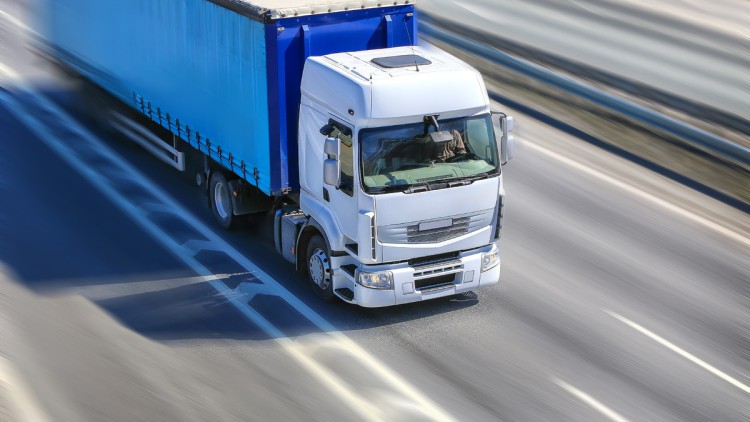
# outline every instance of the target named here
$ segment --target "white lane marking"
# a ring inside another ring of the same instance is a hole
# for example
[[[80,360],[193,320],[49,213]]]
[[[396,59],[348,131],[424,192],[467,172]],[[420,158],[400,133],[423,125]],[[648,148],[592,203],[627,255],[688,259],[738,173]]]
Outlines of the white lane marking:
[[[348,384],[333,372],[314,360],[310,355],[304,353],[296,346],[294,341],[288,338],[254,309],[246,304],[246,299],[242,298],[238,299],[232,290],[223,283],[219,282],[214,276],[206,275],[205,279],[219,292],[224,296],[230,299],[238,310],[267,333],[312,374],[322,382],[335,394],[345,401],[362,419],[370,421],[383,421],[387,420],[378,408],[370,401],[355,393],[356,387]],[[207,271],[201,268],[195,268],[203,273]]]
[[[341,345],[337,349],[344,350],[365,369],[414,402],[424,415],[434,420],[451,421],[455,419],[400,376],[343,334],[332,325],[240,253],[178,203],[165,191],[149,180],[55,104],[16,81],[18,87],[36,100],[37,104],[53,115],[67,128],[75,132],[81,142],[91,144],[99,155],[130,175],[131,179],[149,192],[213,244],[209,249],[222,251],[261,281],[263,292],[272,292],[283,299],[324,332]],[[367,399],[355,393],[356,389],[341,380],[332,369],[323,366],[290,345],[292,340],[284,338],[284,334],[248,305],[248,297],[239,295],[222,283],[194,257],[197,251],[186,247],[170,237],[148,218],[150,212],[131,202],[109,184],[103,174],[90,168],[65,144],[55,137],[48,127],[24,111],[23,107],[10,105],[9,110],[55,152],[151,234],[159,242],[178,256],[197,273],[206,277],[208,282],[243,314],[281,345],[294,358],[306,368],[363,419],[370,420],[384,420],[388,418],[381,411],[396,410],[391,406],[380,406],[379,410]],[[6,95],[0,94],[6,104],[15,101]]]
[[[750,238],[746,237],[708,219],[690,212],[661,198],[632,186],[613,177],[568,158],[561,155],[548,149],[521,138],[516,138],[523,142],[524,146],[535,150],[551,158],[558,160],[587,174],[614,185],[634,195],[658,205],[708,228],[745,245],[750,247]]]
[[[16,80],[20,79],[20,75],[12,69],[6,65],[4,63],[0,62],[0,74],[4,74],[9,78],[13,80]]]
[[[38,33],[26,25],[18,19],[3,10],[0,10],[0,17],[4,18],[14,25],[22,29],[23,30],[35,35],[38,35]]]
[[[656,334],[651,331],[632,321],[612,311],[604,309],[606,313],[638,331],[660,344],[664,346],[715,375],[746,393],[750,394],[750,387],[714,367],[697,357]]]
[[[20,417],[16,420],[23,421],[34,421],[45,422],[50,420],[40,405],[36,398],[14,368],[13,364],[4,357],[0,355],[0,383],[7,385],[6,390],[11,397],[11,404],[14,408],[15,414]],[[2,391],[1,385],[0,392]]]
[[[193,277],[186,277],[162,279],[141,280],[115,279],[105,280],[98,278],[94,279],[90,285],[80,279],[76,279],[75,282],[67,283],[66,280],[60,280],[60,290],[71,290],[93,301],[99,301],[123,296],[133,294],[162,292],[175,288],[205,283],[206,281],[203,276],[197,276]],[[213,274],[219,280],[225,280],[234,277],[239,277],[248,276],[248,272],[239,274]]]
[[[588,394],[557,378],[553,378],[552,381],[562,388],[611,420],[617,422],[627,422],[628,420],[606,406]]]

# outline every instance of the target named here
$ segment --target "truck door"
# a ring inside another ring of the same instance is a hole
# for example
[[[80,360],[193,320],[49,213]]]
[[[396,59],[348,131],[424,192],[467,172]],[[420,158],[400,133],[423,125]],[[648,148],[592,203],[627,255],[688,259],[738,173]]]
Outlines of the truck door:
[[[352,126],[342,122],[335,118],[330,118],[329,123],[333,128],[331,137],[338,139],[339,145],[338,149],[339,171],[339,187],[328,186],[328,203],[332,209],[341,230],[344,235],[356,243],[357,237],[357,219],[358,213],[356,189],[355,154],[354,138]]]

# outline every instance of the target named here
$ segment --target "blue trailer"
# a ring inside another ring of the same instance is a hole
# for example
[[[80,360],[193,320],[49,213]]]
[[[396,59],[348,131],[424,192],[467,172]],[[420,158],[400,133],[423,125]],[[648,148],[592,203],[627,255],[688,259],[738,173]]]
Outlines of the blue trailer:
[[[417,41],[417,16],[412,0],[393,0],[386,5],[377,0],[48,0],[46,33],[42,42],[49,54],[117,99],[112,115],[115,127],[153,153],[170,152],[183,172],[186,158],[206,192],[216,222],[228,229],[247,214],[272,211],[276,250],[303,273],[318,296],[368,307],[390,306],[471,291],[499,283],[500,253],[497,244],[502,232],[504,194],[502,166],[509,158],[511,119],[503,113],[492,113],[485,85],[479,72],[457,58]]]
[[[361,2],[356,9],[341,2],[323,1],[308,7],[293,7],[305,3],[300,1],[184,0],[66,0],[50,2],[45,37],[55,54],[81,74],[202,151],[268,195],[280,195],[299,188],[296,139],[303,65],[308,57],[334,53],[411,45],[417,41],[417,22],[414,5],[402,0],[381,8],[371,2]],[[287,5],[291,7],[270,9],[259,4]]]

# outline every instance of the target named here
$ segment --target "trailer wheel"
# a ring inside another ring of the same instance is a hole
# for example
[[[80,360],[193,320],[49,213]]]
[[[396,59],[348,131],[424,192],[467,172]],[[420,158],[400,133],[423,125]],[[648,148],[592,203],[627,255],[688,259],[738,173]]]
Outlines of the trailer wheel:
[[[89,80],[80,76],[78,76],[80,86],[79,91],[81,96],[83,111],[95,126],[109,134],[115,133],[116,131],[112,124],[112,112],[117,110],[117,105],[104,91]]]
[[[225,176],[221,171],[214,171],[211,175],[209,189],[210,202],[214,217],[218,224],[225,229],[229,230],[236,226],[238,219],[234,214],[230,189]]]
[[[333,272],[331,266],[330,254],[324,240],[321,236],[316,234],[310,238],[306,251],[306,271],[307,277],[316,295],[322,299],[328,301],[333,299]]]

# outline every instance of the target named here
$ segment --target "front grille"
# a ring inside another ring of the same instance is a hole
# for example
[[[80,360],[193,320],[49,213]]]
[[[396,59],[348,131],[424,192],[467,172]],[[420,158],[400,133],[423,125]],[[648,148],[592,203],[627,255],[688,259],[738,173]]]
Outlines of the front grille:
[[[451,260],[457,258],[460,252],[452,252],[448,253],[423,257],[415,258],[408,260],[409,266],[413,267],[422,266],[430,264],[440,263],[444,261]]]
[[[452,218],[448,217],[413,222],[387,226],[379,226],[377,232],[379,240],[383,243],[404,244],[409,244],[438,243],[480,230],[491,225],[496,209],[491,209],[469,214],[459,215]],[[450,220],[451,224],[444,227],[424,230],[419,230],[421,224],[440,223],[445,220]]]
[[[422,278],[431,276],[437,274],[452,272],[454,273],[459,271],[464,267],[460,259],[445,261],[433,264],[430,264],[417,267],[414,268],[414,278]]]
[[[419,224],[412,225],[407,227],[407,243],[432,243],[444,241],[459,236],[468,232],[469,224],[469,217],[453,219],[453,225],[445,227],[420,231],[419,228]]]

